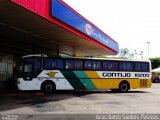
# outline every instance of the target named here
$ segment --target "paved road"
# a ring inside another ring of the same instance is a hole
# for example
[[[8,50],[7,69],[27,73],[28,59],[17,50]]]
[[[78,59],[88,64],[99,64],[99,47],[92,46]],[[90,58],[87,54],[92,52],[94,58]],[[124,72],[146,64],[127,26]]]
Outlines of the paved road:
[[[148,89],[140,89],[132,90],[128,93],[113,93],[109,91],[101,92],[82,92],[78,93],[70,92],[57,92],[56,94],[43,96],[43,95],[38,96],[30,94],[22,95],[13,96],[7,97],[2,97],[1,95],[0,102],[0,113],[7,114],[5,113],[20,114],[92,114],[113,113],[119,113],[121,114],[126,113],[131,114],[136,113],[160,113],[160,83],[152,84],[152,88]]]

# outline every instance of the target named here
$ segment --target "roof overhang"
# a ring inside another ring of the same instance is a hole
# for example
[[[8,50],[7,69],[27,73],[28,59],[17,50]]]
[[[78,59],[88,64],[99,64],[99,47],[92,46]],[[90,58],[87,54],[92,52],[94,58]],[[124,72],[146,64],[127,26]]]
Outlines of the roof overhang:
[[[65,2],[61,0],[4,0],[0,0],[0,7],[1,11],[0,20],[0,37],[3,44],[2,47],[6,47],[5,46],[17,49],[17,53],[20,48],[25,51],[37,48],[37,50],[46,52],[47,51],[54,51],[63,53],[71,55],[82,56],[104,55],[111,54],[117,54],[118,50],[118,44],[110,37],[94,25],[79,14],[69,6]]]

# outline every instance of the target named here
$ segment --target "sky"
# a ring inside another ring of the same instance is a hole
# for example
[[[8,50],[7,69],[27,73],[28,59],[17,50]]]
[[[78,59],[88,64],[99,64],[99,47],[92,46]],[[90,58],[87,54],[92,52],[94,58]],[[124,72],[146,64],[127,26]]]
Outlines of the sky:
[[[149,57],[151,58],[156,57],[160,57],[160,4],[160,0],[63,0],[79,13],[98,27],[108,35],[116,41],[118,42],[120,50],[122,48],[127,48],[131,51],[129,52],[134,52],[134,50],[137,50],[137,52],[144,51],[144,58],[148,58],[148,47],[149,49]],[[147,42],[151,42],[148,45]]]

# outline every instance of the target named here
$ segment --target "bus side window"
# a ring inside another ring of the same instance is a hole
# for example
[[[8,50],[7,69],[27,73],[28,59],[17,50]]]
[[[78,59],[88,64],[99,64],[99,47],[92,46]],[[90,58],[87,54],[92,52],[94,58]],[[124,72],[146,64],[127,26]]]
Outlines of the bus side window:
[[[138,63],[135,63],[135,71],[138,72],[149,72],[149,63],[140,62],[136,62]]]
[[[128,62],[126,63],[127,69],[125,70],[129,71],[133,71],[133,63],[132,62]]]
[[[149,64],[147,63],[141,63],[141,71],[144,72],[149,72]]]
[[[63,67],[63,60],[61,59],[56,59],[56,68],[58,69],[62,69]]]
[[[133,71],[133,63],[131,62],[120,62],[120,70],[123,71]]]
[[[81,60],[75,60],[75,69],[79,70],[83,70],[83,61]]]
[[[47,69],[52,69],[56,68],[56,61],[53,59],[49,58],[45,58],[44,63],[44,68]]]
[[[103,70],[112,71],[117,71],[118,69],[118,62],[110,61],[103,61]]]
[[[75,61],[73,60],[66,60],[65,63],[65,68],[68,69],[75,69]]]
[[[135,70],[136,72],[140,72],[141,70],[141,63],[135,63]]]
[[[93,64],[93,69],[96,70],[100,70],[101,68],[101,61],[94,61]]]
[[[106,61],[103,61],[103,70],[108,70],[109,65],[108,64]]]
[[[44,63],[44,68],[47,69],[62,69],[63,67],[63,60],[59,59],[45,58]]]
[[[93,61],[86,60],[85,63],[85,69],[88,70],[92,70],[93,68]]]

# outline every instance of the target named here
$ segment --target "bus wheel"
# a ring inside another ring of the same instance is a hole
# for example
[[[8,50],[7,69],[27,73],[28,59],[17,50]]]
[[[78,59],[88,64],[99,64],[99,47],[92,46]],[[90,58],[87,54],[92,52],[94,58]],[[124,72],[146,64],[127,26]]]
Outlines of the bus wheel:
[[[119,88],[119,92],[128,92],[128,91],[130,88],[129,83],[126,81],[124,81],[120,83]]]
[[[44,82],[42,85],[41,89],[44,93],[49,94],[54,93],[56,91],[56,87],[55,83],[48,81],[50,82]]]

